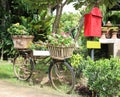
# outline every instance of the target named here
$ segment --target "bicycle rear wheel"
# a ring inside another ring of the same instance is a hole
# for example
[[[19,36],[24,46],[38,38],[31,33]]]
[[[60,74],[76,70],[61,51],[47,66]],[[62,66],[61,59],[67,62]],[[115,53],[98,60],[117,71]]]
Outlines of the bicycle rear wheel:
[[[59,91],[67,93],[69,93],[73,90],[75,82],[75,75],[71,66],[66,62],[62,61],[63,62],[56,62],[50,65],[49,72],[49,78],[54,88],[58,90]]]
[[[33,68],[33,63],[32,59],[28,56],[24,55],[20,55],[20,54],[14,58],[13,65],[14,73],[19,80],[27,80],[31,77],[33,70],[34,66]]]

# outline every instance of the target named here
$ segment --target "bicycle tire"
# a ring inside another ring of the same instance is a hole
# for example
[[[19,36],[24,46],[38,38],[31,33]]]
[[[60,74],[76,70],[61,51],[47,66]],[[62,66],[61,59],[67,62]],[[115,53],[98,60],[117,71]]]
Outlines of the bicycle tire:
[[[16,77],[20,80],[26,80],[27,81],[31,76],[33,72],[34,66],[33,62],[30,56],[29,58],[27,55],[27,57],[24,55],[19,55],[21,54],[17,55],[14,59],[13,64],[14,73]]]
[[[69,93],[74,89],[75,81],[75,75],[73,70],[71,66],[66,62],[54,62],[56,63],[51,63],[49,69],[49,78],[51,82],[53,87],[57,90],[61,92]]]

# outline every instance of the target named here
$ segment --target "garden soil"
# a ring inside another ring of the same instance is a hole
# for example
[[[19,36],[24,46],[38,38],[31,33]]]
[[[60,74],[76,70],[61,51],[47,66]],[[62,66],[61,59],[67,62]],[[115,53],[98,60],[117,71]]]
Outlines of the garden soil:
[[[24,86],[16,84],[6,81],[0,80],[0,97],[76,97],[71,94],[69,95],[62,93],[58,92],[55,90],[49,87],[46,87],[40,88],[41,87],[37,88],[39,87],[26,86],[22,85]]]

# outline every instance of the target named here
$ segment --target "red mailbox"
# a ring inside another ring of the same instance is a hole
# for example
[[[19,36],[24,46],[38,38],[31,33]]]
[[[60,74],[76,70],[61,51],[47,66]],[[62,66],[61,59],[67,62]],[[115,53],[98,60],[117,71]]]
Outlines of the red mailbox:
[[[101,35],[101,31],[102,19],[102,15],[100,9],[96,7],[94,7],[89,14],[85,14],[84,19],[84,36],[96,37],[100,37]]]

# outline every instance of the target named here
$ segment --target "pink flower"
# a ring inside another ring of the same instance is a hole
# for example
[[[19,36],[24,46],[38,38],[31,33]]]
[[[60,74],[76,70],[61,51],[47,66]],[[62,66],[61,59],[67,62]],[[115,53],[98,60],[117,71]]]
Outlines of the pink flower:
[[[61,32],[61,34],[63,37],[67,37],[67,35],[63,32]]]
[[[52,32],[52,36],[55,36],[55,32]]]
[[[63,37],[67,37],[71,35],[69,33],[61,32],[61,34]]]

